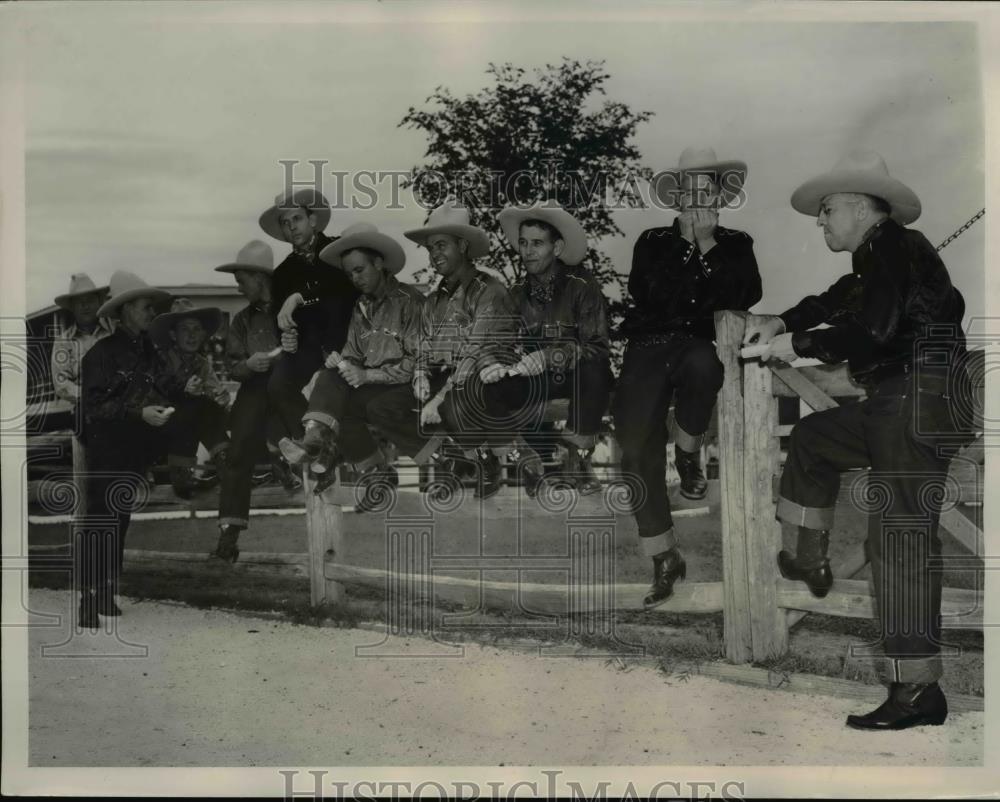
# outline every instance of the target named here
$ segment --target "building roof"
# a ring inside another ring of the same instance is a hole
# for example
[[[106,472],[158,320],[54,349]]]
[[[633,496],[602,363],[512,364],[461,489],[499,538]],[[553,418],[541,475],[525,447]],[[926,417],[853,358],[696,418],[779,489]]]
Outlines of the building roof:
[[[230,296],[235,297],[239,295],[238,287],[234,283],[226,284],[214,284],[190,283],[179,285],[154,285],[159,289],[166,291],[173,295],[196,296]],[[51,304],[43,308],[30,313],[25,317],[29,320],[53,314],[60,308],[54,304]]]

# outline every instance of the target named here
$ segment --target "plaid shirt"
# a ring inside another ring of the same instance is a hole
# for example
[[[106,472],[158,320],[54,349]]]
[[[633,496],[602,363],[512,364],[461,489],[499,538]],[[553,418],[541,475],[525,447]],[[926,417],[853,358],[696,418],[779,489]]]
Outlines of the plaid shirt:
[[[230,399],[228,392],[214,372],[207,358],[201,354],[181,352],[174,346],[161,353],[162,359],[158,383],[171,401],[180,402],[191,396],[184,391],[190,377],[196,376],[201,379],[202,387],[198,395],[205,396],[221,406],[227,407]]]
[[[369,383],[405,384],[412,378],[420,331],[420,318],[424,297],[414,286],[401,283],[390,275],[384,295],[379,298],[362,296],[355,305],[348,331],[346,344],[340,356],[369,371]]]

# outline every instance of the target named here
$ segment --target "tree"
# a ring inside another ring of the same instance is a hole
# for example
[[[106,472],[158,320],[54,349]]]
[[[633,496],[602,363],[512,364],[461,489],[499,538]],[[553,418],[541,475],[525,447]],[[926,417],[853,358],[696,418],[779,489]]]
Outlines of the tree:
[[[607,291],[611,286],[620,290],[622,279],[604,253],[593,244],[603,237],[623,233],[614,222],[608,202],[638,204],[636,178],[649,179],[651,171],[640,166],[640,151],[631,141],[639,125],[651,118],[652,112],[634,112],[624,103],[599,98],[607,95],[604,86],[609,77],[602,61],[581,62],[564,58],[560,64],[533,70],[533,77],[520,67],[490,64],[486,72],[494,82],[476,94],[459,98],[440,85],[426,101],[430,109],[409,109],[399,125],[425,132],[428,139],[425,164],[415,167],[410,184],[428,207],[444,200],[445,194],[453,194],[468,207],[472,221],[490,234],[492,250],[486,264],[511,284],[523,273],[518,256],[502,234],[496,212],[510,201],[520,205],[553,198],[578,218],[587,232],[590,245],[585,263]],[[620,313],[620,300],[612,304],[612,314]],[[428,278],[427,268],[417,273],[420,280]]]

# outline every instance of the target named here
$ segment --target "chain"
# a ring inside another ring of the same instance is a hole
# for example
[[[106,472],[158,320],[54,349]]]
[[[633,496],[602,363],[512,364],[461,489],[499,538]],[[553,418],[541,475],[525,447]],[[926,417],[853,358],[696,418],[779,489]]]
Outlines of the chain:
[[[964,224],[944,240],[941,244],[937,246],[936,250],[940,251],[943,249],[968,229],[985,214],[985,208],[983,208]]]

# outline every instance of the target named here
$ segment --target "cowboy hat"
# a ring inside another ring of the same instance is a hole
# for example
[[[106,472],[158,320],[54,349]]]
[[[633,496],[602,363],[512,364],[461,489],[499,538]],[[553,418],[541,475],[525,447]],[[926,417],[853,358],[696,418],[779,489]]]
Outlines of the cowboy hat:
[[[57,296],[54,301],[56,305],[64,309],[70,309],[70,301],[74,298],[95,293],[105,294],[109,287],[97,287],[91,279],[86,273],[76,273],[71,276],[69,290],[67,293]]]
[[[656,174],[653,178],[653,186],[656,196],[667,208],[679,209],[683,178],[686,173],[693,172],[715,174],[723,206],[729,206],[733,199],[739,198],[747,175],[747,163],[737,160],[719,160],[713,148],[704,148],[688,147],[681,153],[677,167]]]
[[[469,244],[468,258],[473,259],[489,255],[489,235],[482,229],[471,225],[469,211],[464,207],[458,205],[449,199],[430,213],[426,227],[403,232],[408,239],[426,247],[426,242],[429,237],[436,234],[446,234],[466,240]]]
[[[405,254],[401,246],[392,238],[378,231],[373,224],[361,222],[345,228],[336,241],[324,247],[319,254],[319,258],[335,267],[342,268],[342,255],[355,248],[369,248],[382,255],[386,270],[393,275],[399,273],[405,264]]]
[[[289,210],[301,206],[317,216],[318,230],[323,231],[329,223],[331,216],[330,206],[325,198],[318,190],[311,188],[301,188],[296,190],[280,193],[276,196],[274,204],[261,214],[259,220],[260,227],[270,236],[281,241],[286,241],[282,231],[279,218],[280,212]]]
[[[187,318],[194,318],[200,321],[209,336],[215,333],[222,324],[222,314],[220,309],[215,307],[195,307],[192,301],[185,297],[179,297],[174,299],[169,312],[158,315],[153,321],[149,330],[150,337],[156,346],[162,349],[170,348],[171,342],[169,334],[180,320]]]
[[[242,270],[264,273],[271,276],[274,269],[274,257],[272,248],[266,243],[259,240],[251,240],[239,250],[234,262],[228,263],[214,268],[215,272],[233,273]]]
[[[576,218],[554,201],[544,203],[538,202],[527,208],[507,207],[499,213],[498,218],[505,235],[513,248],[517,251],[521,224],[527,220],[542,220],[555,228],[559,233],[564,243],[563,251],[559,258],[567,265],[578,265],[587,254],[587,236],[583,227]]]
[[[795,190],[791,197],[791,204],[795,210],[810,216],[818,216],[823,198],[835,193],[856,193],[870,195],[884,200],[891,208],[891,218],[903,226],[914,221],[921,215],[921,202],[915,193],[906,185],[890,176],[885,161],[877,152],[869,150],[855,150],[839,160],[832,170],[807,181]]]
[[[163,290],[150,286],[140,278],[131,272],[118,270],[112,275],[109,283],[110,297],[98,310],[98,317],[109,317],[125,303],[141,297],[149,297],[156,303],[167,300],[171,297],[169,293]]]

